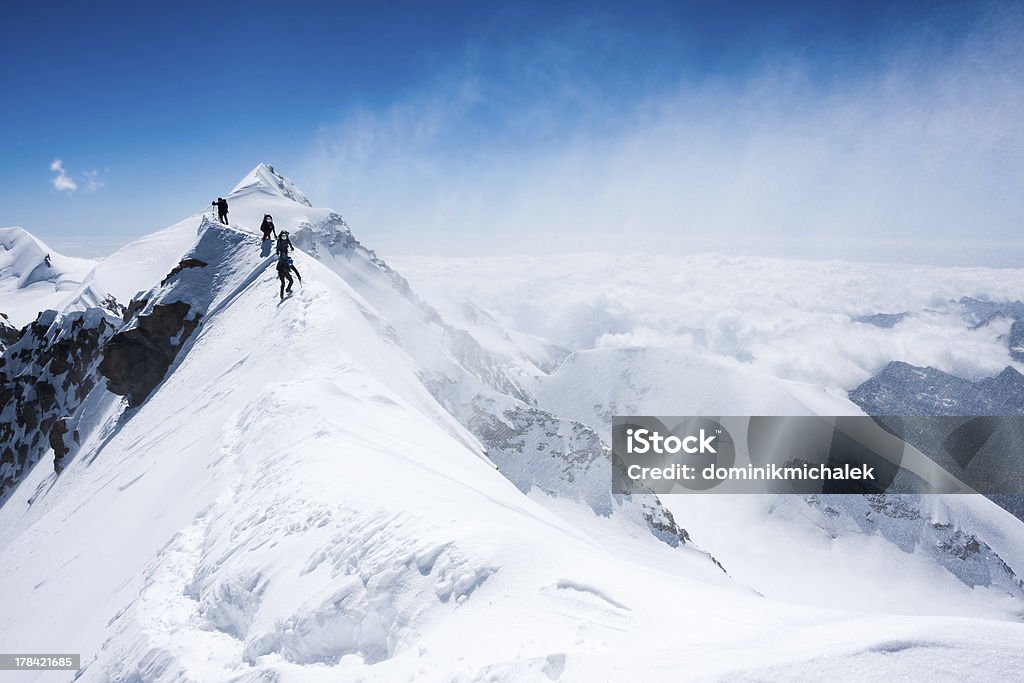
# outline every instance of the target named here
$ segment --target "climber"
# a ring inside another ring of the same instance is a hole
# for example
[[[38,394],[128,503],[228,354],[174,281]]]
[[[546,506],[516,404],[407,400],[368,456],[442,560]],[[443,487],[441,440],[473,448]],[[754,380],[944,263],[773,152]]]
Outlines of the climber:
[[[220,197],[211,203],[213,205],[217,207],[219,221],[227,226],[228,222],[228,204],[226,200]]]
[[[275,228],[271,214],[266,214],[263,219],[260,229],[262,232],[262,240],[267,241],[271,239],[271,237],[277,237]]]
[[[277,273],[281,284],[280,293],[280,298],[283,299],[286,292],[291,293],[294,282],[291,274],[294,273],[301,285],[302,280],[301,276],[295,267],[291,258],[285,255],[279,257],[277,264]]]
[[[277,237],[276,250],[279,257],[287,257],[289,251],[293,251],[294,247],[290,241],[289,232],[284,230],[279,233]]]

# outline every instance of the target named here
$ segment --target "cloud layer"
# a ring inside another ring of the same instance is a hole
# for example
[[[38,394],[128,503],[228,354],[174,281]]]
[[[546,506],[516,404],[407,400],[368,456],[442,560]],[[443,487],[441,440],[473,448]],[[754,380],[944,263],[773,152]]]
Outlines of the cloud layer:
[[[419,293],[445,313],[457,310],[465,296],[495,316],[505,327],[544,337],[571,349],[649,347],[673,348],[735,360],[771,376],[852,390],[892,360],[933,367],[971,380],[994,375],[1010,364],[1024,371],[1024,365],[1011,361],[1007,342],[1011,321],[1001,318],[976,328],[957,302],[963,297],[1008,301],[1019,300],[1022,270],[853,264],[707,254],[683,257],[593,254],[535,257],[465,258],[407,257],[390,260]],[[907,314],[890,329],[856,321],[858,317],[879,313]]]

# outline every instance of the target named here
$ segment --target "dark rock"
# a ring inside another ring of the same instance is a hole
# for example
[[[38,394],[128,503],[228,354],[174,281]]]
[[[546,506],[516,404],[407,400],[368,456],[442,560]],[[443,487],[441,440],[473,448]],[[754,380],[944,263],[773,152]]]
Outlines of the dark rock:
[[[0,313],[0,354],[6,348],[17,342],[21,335],[21,331],[12,325],[5,314]]]
[[[69,429],[70,417],[64,417],[55,421],[49,431],[48,442],[54,453],[54,470],[58,475],[62,472],[66,464],[66,459],[73,447],[79,443],[79,433]]]
[[[1001,415],[1024,415],[1024,375],[1009,366],[998,376],[977,381],[966,380],[930,367],[919,367],[894,360],[877,374],[850,392],[848,397],[869,415],[958,416]]]
[[[1012,418],[1024,416],[1024,375],[1009,366],[996,376],[977,381],[969,381],[929,367],[923,368],[895,361],[849,393],[849,397],[885,429],[915,447],[959,479],[1024,521],[1024,497],[1018,493],[1024,489],[1024,462],[1019,447],[1024,435],[1024,420]],[[971,300],[972,313],[983,316],[991,313],[993,304]]]
[[[198,259],[192,258],[184,258],[178,265],[173,268],[165,278],[161,281],[160,285],[163,286],[169,282],[172,278],[183,270],[189,268],[199,268],[206,267],[208,264]]]
[[[102,309],[90,309],[60,316],[54,311],[45,311],[26,327],[18,340],[4,351],[0,359],[0,502],[4,501],[29,470],[53,447],[55,454],[55,468],[59,473],[69,456],[77,437],[73,430],[69,435],[65,417],[73,415],[96,382],[96,370],[104,342],[113,335],[116,322]]]
[[[860,316],[853,318],[853,321],[865,324],[869,324],[880,328],[889,329],[893,327],[900,322],[906,317],[907,312],[891,314],[885,313],[878,313]]]
[[[126,307],[118,302],[116,298],[110,294],[107,295],[100,304],[103,309],[118,317],[124,316],[126,311]]]
[[[963,297],[959,301],[965,321],[974,328],[982,327],[998,319],[1008,319],[1013,321],[1008,337],[1007,342],[1011,358],[1018,361],[1024,361],[1024,302],[1019,301],[1007,302],[999,302]]]
[[[970,297],[962,297],[958,302],[961,307],[965,321],[974,327],[983,326],[1000,317],[1016,320],[1024,320],[1024,302],[1019,301],[1007,302],[998,302],[987,300],[981,300]]]
[[[129,405],[139,406],[162,380],[177,354],[198,325],[201,315],[184,302],[175,302],[168,304],[155,304],[149,313],[138,315],[131,325],[113,335],[104,347],[103,358],[98,368],[100,374],[108,380],[107,387],[111,392],[128,397]],[[140,307],[129,305],[129,312]]]
[[[1008,342],[1011,358],[1017,361],[1024,361],[1024,319],[1018,319],[1013,322],[1009,335]]]

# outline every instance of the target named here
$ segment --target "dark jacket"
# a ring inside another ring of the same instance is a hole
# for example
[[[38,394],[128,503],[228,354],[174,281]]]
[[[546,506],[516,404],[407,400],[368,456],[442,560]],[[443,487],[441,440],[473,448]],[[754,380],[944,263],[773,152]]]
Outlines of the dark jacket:
[[[283,279],[289,276],[289,272],[295,274],[298,278],[300,282],[302,281],[301,276],[292,263],[290,258],[279,258],[276,266],[279,278]]]

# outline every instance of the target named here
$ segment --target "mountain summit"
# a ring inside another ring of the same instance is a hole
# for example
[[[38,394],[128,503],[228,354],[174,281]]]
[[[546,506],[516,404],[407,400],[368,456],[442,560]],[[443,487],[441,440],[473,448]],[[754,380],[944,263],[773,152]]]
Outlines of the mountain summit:
[[[309,207],[313,206],[304,194],[292,181],[277,173],[271,165],[262,163],[257,166],[237,184],[228,197],[237,197],[255,191],[272,192]]]

